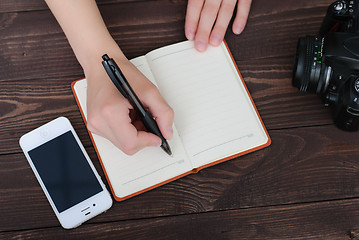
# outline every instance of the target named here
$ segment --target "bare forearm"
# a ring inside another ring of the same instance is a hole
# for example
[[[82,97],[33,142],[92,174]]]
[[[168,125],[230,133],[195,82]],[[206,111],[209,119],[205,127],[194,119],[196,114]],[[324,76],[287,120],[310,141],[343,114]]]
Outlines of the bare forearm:
[[[105,53],[111,54],[112,53],[117,55],[117,57],[124,57],[118,46],[109,33],[103,21],[95,1],[91,0],[46,0],[46,2],[56,18],[63,30],[77,58],[84,70],[92,65],[94,61],[101,61],[101,56]]]

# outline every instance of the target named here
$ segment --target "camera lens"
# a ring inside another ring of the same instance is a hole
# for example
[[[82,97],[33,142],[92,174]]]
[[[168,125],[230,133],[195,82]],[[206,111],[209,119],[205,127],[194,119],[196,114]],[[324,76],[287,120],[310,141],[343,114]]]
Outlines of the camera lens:
[[[323,62],[323,48],[324,38],[315,37],[311,36],[308,36],[304,38],[299,38],[297,46],[297,51],[295,56],[295,60],[293,74],[292,84],[296,87],[301,91],[306,92],[319,93],[323,93],[326,89],[328,85],[331,75],[332,71],[330,66],[326,66]]]

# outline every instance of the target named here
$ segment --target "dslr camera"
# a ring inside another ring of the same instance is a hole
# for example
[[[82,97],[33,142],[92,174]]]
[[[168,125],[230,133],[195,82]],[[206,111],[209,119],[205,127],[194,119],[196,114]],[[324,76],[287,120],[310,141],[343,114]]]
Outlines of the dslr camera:
[[[346,0],[333,2],[329,7],[321,26],[319,36],[307,36],[299,39],[298,41],[293,74],[292,84],[301,91],[306,92],[316,93],[321,95],[325,105],[331,107],[335,124],[341,129],[349,131],[355,131],[359,129],[359,18],[359,0]]]

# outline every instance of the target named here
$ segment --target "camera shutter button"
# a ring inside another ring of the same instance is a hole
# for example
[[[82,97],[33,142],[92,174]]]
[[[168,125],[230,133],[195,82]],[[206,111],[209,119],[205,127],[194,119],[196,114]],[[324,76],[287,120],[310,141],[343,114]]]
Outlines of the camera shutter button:
[[[326,99],[330,102],[334,103],[337,102],[338,98],[338,94],[333,92],[328,92],[327,96],[326,94]]]

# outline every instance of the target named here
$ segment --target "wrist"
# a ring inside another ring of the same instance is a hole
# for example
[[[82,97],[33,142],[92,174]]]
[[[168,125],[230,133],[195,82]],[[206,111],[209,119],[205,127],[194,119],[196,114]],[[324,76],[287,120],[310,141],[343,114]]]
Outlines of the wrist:
[[[106,53],[109,57],[114,59],[121,69],[128,69],[129,61],[117,45],[109,48],[107,44],[105,48],[97,48],[96,51],[92,51],[86,55],[83,61],[79,61],[83,69],[85,76],[88,81],[89,87],[91,84],[91,88],[98,88],[104,84],[104,80],[108,78],[107,74],[102,64],[102,56]]]
[[[87,46],[83,52],[75,53],[76,56],[85,73],[91,71],[94,67],[98,66],[98,65],[102,67],[101,63],[102,61],[102,56],[105,54],[109,55],[110,57],[115,59],[118,61],[126,61],[127,59],[119,47],[113,39],[112,41],[97,43],[93,45],[95,46]]]

